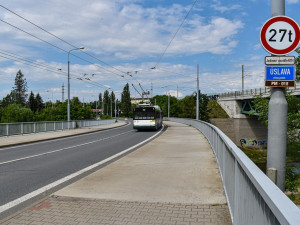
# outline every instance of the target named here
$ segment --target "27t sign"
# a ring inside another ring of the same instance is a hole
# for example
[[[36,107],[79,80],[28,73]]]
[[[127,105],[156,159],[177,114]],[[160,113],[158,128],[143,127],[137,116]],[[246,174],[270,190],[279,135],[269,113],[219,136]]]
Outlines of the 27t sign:
[[[284,16],[277,16],[279,17],[274,17],[268,20],[263,26],[260,33],[260,37],[262,45],[266,50],[272,54],[277,55],[285,55],[295,50],[299,43],[300,39],[300,30],[298,24],[292,19],[288,17]]]

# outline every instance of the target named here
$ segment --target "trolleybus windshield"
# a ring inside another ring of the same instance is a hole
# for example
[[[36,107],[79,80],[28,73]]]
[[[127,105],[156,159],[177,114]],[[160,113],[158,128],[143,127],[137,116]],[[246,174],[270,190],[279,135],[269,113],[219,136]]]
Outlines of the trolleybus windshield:
[[[135,117],[132,119],[137,120],[151,120],[155,119],[155,109],[151,107],[147,108],[135,108],[133,117]]]

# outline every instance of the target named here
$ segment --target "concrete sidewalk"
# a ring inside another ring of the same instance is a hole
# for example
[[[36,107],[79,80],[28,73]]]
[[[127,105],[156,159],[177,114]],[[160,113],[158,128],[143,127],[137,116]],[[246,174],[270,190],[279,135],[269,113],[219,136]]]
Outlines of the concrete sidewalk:
[[[77,135],[87,133],[103,130],[109,129],[126,125],[129,122],[117,120],[119,121],[118,122],[109,124],[96,126],[79,128],[77,129],[69,129],[54,131],[43,132],[35,133],[20,135],[4,136],[0,137],[0,147],[3,147],[15,145],[29,143],[46,140],[59,138],[64,137]]]
[[[161,136],[137,150],[61,190],[5,220],[1,221],[3,225],[14,224],[38,224],[42,225],[71,224],[137,224],[141,225],[148,224],[218,224],[222,225],[231,224],[230,217],[216,161],[208,142],[200,132],[192,127],[174,122],[165,122],[169,127]]]

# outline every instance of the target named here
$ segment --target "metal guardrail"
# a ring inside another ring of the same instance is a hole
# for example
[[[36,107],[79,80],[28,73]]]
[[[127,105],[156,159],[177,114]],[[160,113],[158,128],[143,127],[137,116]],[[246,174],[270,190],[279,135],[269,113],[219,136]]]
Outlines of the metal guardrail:
[[[89,120],[69,121],[71,122],[65,121],[53,121],[37,122],[33,122],[11,123],[0,123],[0,136],[21,135],[26,134],[43,132],[54,131],[69,129],[74,129],[84,127],[88,127],[108,124],[116,122],[115,121],[115,119],[108,119],[106,120]]]
[[[206,122],[189,119],[169,118],[170,121],[178,122],[191,125],[204,134],[211,146],[213,150],[217,160],[221,177],[231,216],[232,221],[234,225],[251,225],[255,224],[264,225],[275,225],[279,224],[284,225],[300,225],[300,209],[273,183],[247,156],[218,128]]]
[[[271,89],[266,87],[264,88],[260,88],[252,89],[241,91],[228,92],[224,93],[214,94],[217,95],[219,99],[228,98],[232,98],[247,97],[251,96],[251,97],[259,95],[268,96],[270,96],[271,90]],[[300,95],[300,88],[296,87],[298,88],[287,88],[287,92],[292,94],[294,93],[298,93],[296,94]]]

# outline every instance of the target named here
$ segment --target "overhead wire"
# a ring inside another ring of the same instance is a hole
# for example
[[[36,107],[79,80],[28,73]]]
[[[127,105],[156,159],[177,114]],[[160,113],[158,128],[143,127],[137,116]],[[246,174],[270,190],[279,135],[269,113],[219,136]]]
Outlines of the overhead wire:
[[[67,77],[67,72],[64,71],[54,67],[49,66],[45,64],[35,62],[31,60],[26,59],[20,56],[18,56],[12,53],[10,53],[0,49],[0,54],[4,54],[2,55],[0,55],[1,58],[4,58],[10,60],[27,65],[40,69],[50,72],[55,73],[62,76]],[[89,83],[95,86],[100,87],[105,89],[106,88],[105,85],[103,85],[97,82],[91,80],[79,79],[80,77],[81,76],[77,76],[72,73],[72,76],[71,74],[70,79],[78,79],[82,81],[88,83]]]
[[[50,35],[56,38],[72,47],[77,48],[76,46],[50,32],[38,25],[34,23],[22,16],[17,13],[16,13],[4,6],[0,4],[0,8],[1,7],[13,14],[24,20],[34,26],[40,29]],[[1,19],[0,20],[4,23],[5,23],[10,26],[14,27],[14,28],[23,32],[33,37],[62,51],[67,53],[68,51],[62,48],[38,37],[8,22]],[[165,50],[160,57],[154,68],[156,68],[159,63],[175,37],[187,18],[193,8],[198,0],[195,0],[194,3],[186,15],[184,19],[173,36],[171,40]],[[96,65],[98,67],[108,72],[122,77],[136,89],[133,83],[128,80],[125,76],[109,70],[99,65],[82,58],[69,52],[69,54],[70,54],[77,58],[90,64]],[[111,65],[84,51],[80,51],[92,58],[116,70],[124,74],[128,74],[128,72],[125,72]],[[141,87],[141,83],[132,76],[130,76],[134,79],[135,79],[141,88],[144,93],[144,90],[142,86]]]
[[[78,48],[76,46],[65,40],[50,32],[38,25],[34,23],[22,16],[15,12],[0,4],[0,8],[1,7],[6,10],[13,14],[29,23],[34,26],[40,29],[50,35],[65,43],[74,48]],[[34,35],[5,21],[0,19],[3,22],[35,38],[52,46],[64,52],[68,52],[68,51],[57,46]],[[84,51],[80,50],[82,52],[92,58],[116,70],[124,74],[128,74],[128,72],[125,72],[111,65],[88,53]],[[122,77],[126,79],[125,80],[133,85],[133,83],[131,82],[122,75],[118,74],[107,69],[101,66],[97,65],[97,66],[106,71]],[[88,63],[93,64],[93,63],[78,56],[71,53],[70,54]],[[144,92],[144,90],[139,81],[137,81],[143,92]]]
[[[154,67],[151,68],[156,69],[158,65],[164,56],[167,50],[171,44],[172,42],[175,38],[177,34],[183,25],[190,13],[194,7],[198,0],[195,0],[189,11],[188,11],[180,25],[172,37],[170,41],[167,46],[163,52],[160,56],[157,63],[156,63]]]
[[[38,25],[25,18],[17,13],[0,4],[0,8],[1,7],[15,15],[29,23],[34,26],[40,29],[50,35],[56,38],[74,48],[78,48],[78,47],[65,40],[50,32]],[[127,73],[111,65],[88,53],[84,51],[82,51],[83,53],[96,60],[118,71],[122,73]]]

